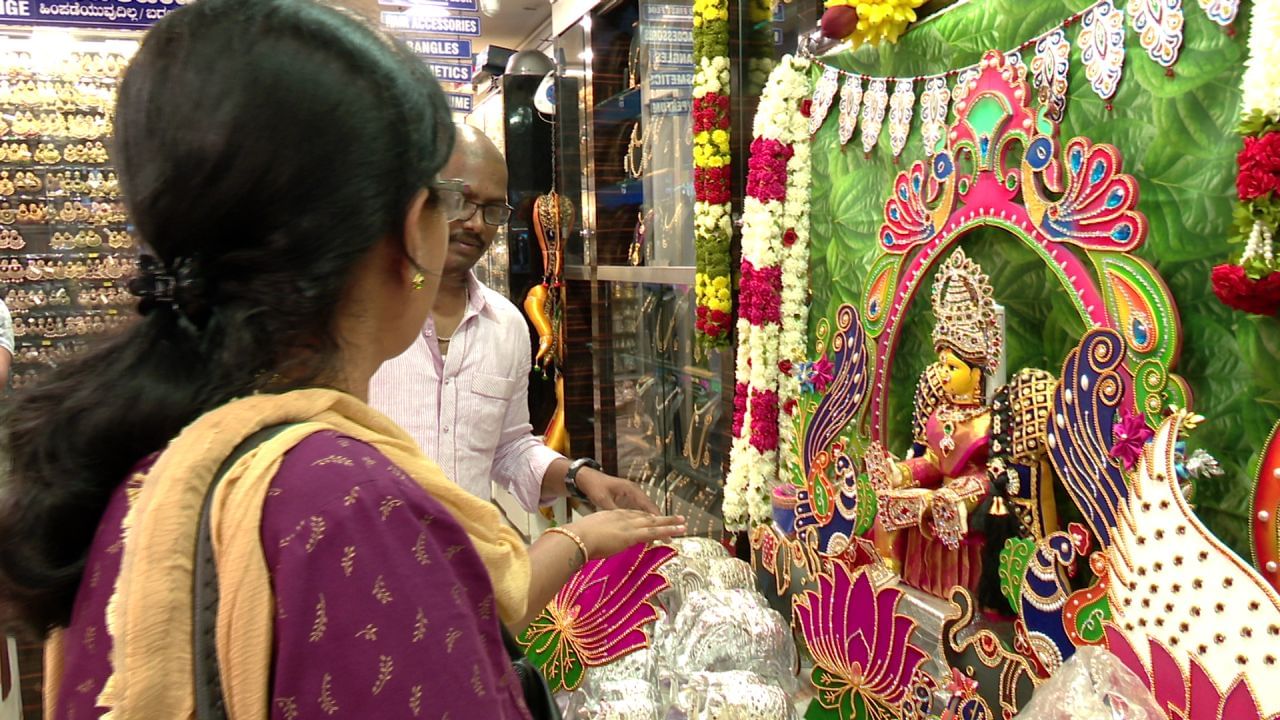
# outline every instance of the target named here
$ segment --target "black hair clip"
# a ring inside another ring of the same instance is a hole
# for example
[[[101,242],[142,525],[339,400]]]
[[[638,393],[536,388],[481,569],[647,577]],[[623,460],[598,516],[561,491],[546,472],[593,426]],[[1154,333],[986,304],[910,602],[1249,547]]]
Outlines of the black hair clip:
[[[168,306],[193,322],[201,304],[198,299],[203,284],[196,276],[194,262],[189,258],[181,258],[175,261],[172,269],[156,257],[149,255],[139,257],[139,274],[128,282],[129,292],[139,298],[139,313],[145,316],[160,306]]]

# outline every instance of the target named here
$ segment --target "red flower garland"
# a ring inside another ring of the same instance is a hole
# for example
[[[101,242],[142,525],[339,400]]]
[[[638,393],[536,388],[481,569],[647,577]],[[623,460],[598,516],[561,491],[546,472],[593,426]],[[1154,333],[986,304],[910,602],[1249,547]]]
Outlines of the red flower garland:
[[[787,163],[794,152],[791,147],[776,140],[761,138],[752,141],[746,192],[749,196],[764,202],[785,200],[786,192]]]
[[[732,425],[732,431],[734,436],[740,436],[743,427],[747,406],[748,389],[748,384],[744,382],[739,382],[735,384],[734,404],[734,411]]]
[[[764,390],[752,394],[750,398],[751,414],[751,443],[759,452],[764,453],[776,450],[778,446],[778,420],[779,404],[777,392],[773,390]]]
[[[1250,278],[1242,266],[1226,264],[1214,267],[1212,274],[1212,289],[1221,302],[1228,306],[1242,311],[1265,316],[1275,315],[1280,309],[1280,273],[1273,273],[1264,278],[1257,280]]]
[[[757,269],[746,259],[741,264],[740,299],[741,314],[753,325],[759,326],[768,323],[781,323],[781,298],[782,282],[781,267],[773,266]]]
[[[1280,132],[1270,132],[1258,137],[1244,137],[1244,148],[1237,155],[1239,170],[1237,181],[1238,196],[1241,201],[1249,201],[1280,189]]]

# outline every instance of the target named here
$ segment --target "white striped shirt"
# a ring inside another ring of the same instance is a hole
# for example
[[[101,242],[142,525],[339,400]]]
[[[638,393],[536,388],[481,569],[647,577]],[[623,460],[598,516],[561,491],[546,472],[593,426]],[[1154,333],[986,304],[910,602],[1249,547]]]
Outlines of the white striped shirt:
[[[384,364],[371,380],[370,404],[404,428],[455,483],[482,499],[491,500],[494,481],[507,488],[527,511],[535,511],[540,503],[542,478],[551,462],[563,456],[546,447],[532,432],[528,410],[528,382],[532,363],[526,320],[513,304],[469,275],[469,304],[459,325],[451,337],[448,354],[442,356],[431,317],[408,351]]]

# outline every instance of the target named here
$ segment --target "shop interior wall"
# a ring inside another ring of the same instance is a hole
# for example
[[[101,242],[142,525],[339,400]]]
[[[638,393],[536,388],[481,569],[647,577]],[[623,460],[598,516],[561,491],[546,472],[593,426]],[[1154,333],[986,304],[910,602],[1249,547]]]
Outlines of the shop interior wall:
[[[1256,456],[1280,413],[1280,322],[1235,312],[1218,303],[1210,288],[1210,269],[1230,254],[1226,239],[1234,206],[1234,161],[1241,142],[1235,134],[1249,12],[1246,2],[1231,33],[1210,22],[1194,3],[1186,3],[1185,46],[1171,76],[1147,58],[1132,30],[1127,33],[1125,73],[1110,108],[1090,88],[1076,48],[1072,47],[1069,101],[1058,138],[1082,136],[1120,148],[1125,170],[1140,183],[1139,208],[1151,222],[1147,244],[1136,253],[1153,264],[1168,284],[1181,312],[1183,347],[1177,370],[1192,386],[1195,409],[1210,419],[1191,436],[1191,447],[1203,447],[1222,460],[1225,476],[1200,483],[1194,501],[1204,522],[1235,549],[1247,555],[1249,499]],[[840,303],[858,303],[873,258],[885,202],[896,174],[922,156],[918,116],[902,160],[894,163],[885,138],[867,158],[857,140],[841,149],[833,116],[813,139],[812,325],[833,316]],[[1086,0],[978,0],[956,6],[914,28],[895,44],[845,53],[825,59],[843,69],[875,76],[908,76],[938,72],[975,63],[986,49],[1006,50],[1049,29],[1089,4]],[[1012,236],[990,228],[966,236],[962,244],[989,272],[998,301],[1008,307],[1008,368],[1039,367],[1060,374],[1063,355],[1077,340],[1084,326],[1055,279],[1036,256]],[[895,452],[907,449],[914,380],[932,358],[929,337],[933,319],[926,303],[918,298],[908,315],[892,380],[890,435]]]

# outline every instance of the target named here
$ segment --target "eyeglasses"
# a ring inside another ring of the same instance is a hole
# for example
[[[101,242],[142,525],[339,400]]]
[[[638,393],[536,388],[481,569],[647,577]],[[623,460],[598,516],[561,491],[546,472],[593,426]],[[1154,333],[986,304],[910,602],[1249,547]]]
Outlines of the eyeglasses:
[[[492,204],[480,204],[467,200],[463,204],[459,221],[466,221],[471,219],[479,209],[482,213],[483,221],[488,225],[498,227],[506,223],[510,218],[514,208],[504,203]]]
[[[465,184],[459,180],[449,180],[435,179],[428,184],[435,202],[445,216],[447,223],[466,219],[474,215],[474,209],[467,211],[466,206],[470,204],[465,197]]]
[[[487,225],[498,227],[508,222],[513,211],[512,207],[504,203],[482,204],[466,199],[465,191],[466,185],[462,180],[453,179],[445,180],[437,179],[430,184],[438,196],[441,209],[445,214],[448,222],[464,222],[470,220],[478,210],[482,212],[482,219]]]

